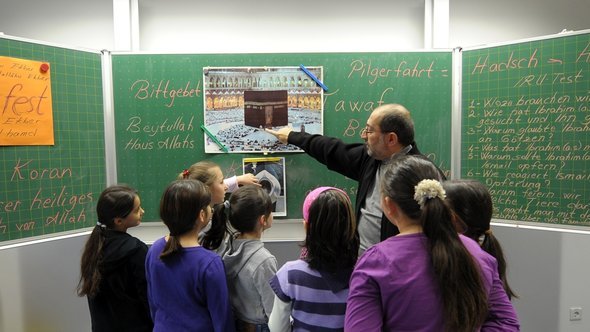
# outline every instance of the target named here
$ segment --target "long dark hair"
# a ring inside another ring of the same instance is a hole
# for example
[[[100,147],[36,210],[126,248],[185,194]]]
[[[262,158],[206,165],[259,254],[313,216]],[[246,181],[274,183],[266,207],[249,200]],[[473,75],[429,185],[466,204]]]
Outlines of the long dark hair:
[[[510,299],[518,297],[509,285],[506,272],[507,266],[503,250],[499,242],[491,231],[490,227],[493,211],[493,205],[491,196],[486,186],[481,182],[474,180],[450,180],[443,183],[444,188],[447,194],[448,201],[456,213],[463,221],[467,225],[467,229],[464,234],[481,244],[481,248],[497,259],[498,267],[498,272],[503,284],[505,291]],[[483,236],[483,241],[479,241]]]
[[[395,160],[387,169],[381,182],[381,188],[383,196],[390,197],[409,218],[417,220],[421,223],[423,232],[428,239],[432,264],[436,281],[441,294],[445,320],[445,330],[471,332],[477,330],[485,320],[488,312],[487,304],[488,300],[480,272],[479,266],[460,240],[454,218],[453,211],[441,195],[426,199],[421,206],[415,198],[416,188],[423,180],[438,180],[432,183],[439,187],[440,176],[435,166],[429,161],[413,156],[404,156]]]
[[[211,221],[211,225],[201,239],[201,245],[205,248],[211,250],[215,250],[219,248],[225,236],[229,231],[227,225],[227,218],[225,213],[223,204],[216,204],[213,208],[213,215]],[[207,160],[203,160],[192,165],[187,169],[178,174],[177,179],[187,179],[198,180],[208,186],[213,185],[216,180],[216,175],[215,170],[220,167],[215,163]]]
[[[213,215],[211,221],[210,220],[211,225],[207,231],[204,234],[201,240],[201,245],[205,248],[210,250],[214,250],[218,249],[221,245],[225,237],[230,231],[227,226],[227,218],[226,209],[224,204],[216,204],[213,208]]]
[[[304,245],[307,250],[306,260],[311,268],[331,272],[354,267],[358,257],[359,239],[356,229],[356,219],[351,202],[347,195],[338,190],[331,189],[321,192],[310,206]]]
[[[258,222],[258,218],[263,215],[269,218],[273,208],[271,199],[266,190],[254,185],[247,185],[239,188],[231,194],[229,201],[228,216],[230,224],[238,231],[242,233],[246,232],[250,232],[255,230]],[[225,204],[219,204],[223,206]]]
[[[164,192],[160,202],[160,217],[169,230],[169,238],[160,256],[164,261],[178,253],[182,248],[178,236],[182,235],[194,229],[200,213],[209,206],[211,199],[210,189],[203,183],[197,180],[176,180],[167,187]]]
[[[98,221],[97,224],[92,231],[83,251],[81,259],[81,270],[80,279],[77,288],[77,295],[84,296],[94,297],[98,293],[100,284],[102,277],[102,255],[106,229],[114,229],[114,222],[116,218],[126,218],[133,210],[137,193],[134,189],[125,185],[115,185],[105,189],[99,197],[96,208]]]

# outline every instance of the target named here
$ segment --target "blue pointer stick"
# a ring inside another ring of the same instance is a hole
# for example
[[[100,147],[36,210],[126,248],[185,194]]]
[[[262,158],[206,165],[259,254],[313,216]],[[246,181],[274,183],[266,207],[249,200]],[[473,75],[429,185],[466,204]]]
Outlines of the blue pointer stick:
[[[227,148],[217,139],[215,135],[213,135],[204,125],[200,125],[201,129],[205,132],[207,136],[217,144],[221,149],[223,151],[226,153],[228,152]]]
[[[328,87],[325,85],[312,73],[302,64],[300,66],[301,70],[302,70],[312,79],[325,91],[328,91]]]

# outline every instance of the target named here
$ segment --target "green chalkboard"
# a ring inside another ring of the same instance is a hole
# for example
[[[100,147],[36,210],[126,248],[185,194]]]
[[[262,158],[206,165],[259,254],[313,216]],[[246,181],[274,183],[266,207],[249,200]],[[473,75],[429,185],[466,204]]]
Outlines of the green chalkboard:
[[[430,52],[347,53],[255,54],[112,54],[112,65],[117,157],[117,181],[128,183],[138,188],[146,211],[145,221],[158,221],[158,204],[163,189],[180,172],[196,161],[207,159],[219,164],[226,177],[242,173],[242,158],[263,156],[249,153],[209,154],[204,153],[204,138],[200,126],[204,122],[203,68],[215,67],[298,67],[301,63],[308,67],[323,67],[323,81],[328,88],[324,95],[323,131],[325,135],[338,137],[347,142],[360,142],[360,133],[372,109],[381,103],[402,103],[412,112],[415,123],[419,148],[447,171],[450,165],[451,91],[452,54],[450,50]],[[279,153],[285,158],[287,203],[287,219],[301,218],[301,205],[306,192],[320,185],[333,185],[343,188],[353,196],[356,192],[356,182],[330,171],[304,153]],[[177,90],[174,99],[161,91],[167,86],[168,91]],[[144,86],[143,91],[138,91],[138,86]]]
[[[487,184],[494,198],[494,217],[502,220],[523,221],[559,225],[590,226],[590,33],[586,31],[573,34],[549,36],[541,39],[517,42],[510,44],[463,51],[462,59],[463,66],[462,81],[462,140],[461,177],[476,178]]]
[[[4,36],[0,36],[0,56],[43,62],[49,65],[53,117],[54,145],[36,146],[0,146],[0,241],[19,240],[89,227],[96,222],[95,205],[99,195],[106,185],[103,98],[101,53],[84,51],[49,45]],[[11,108],[21,100],[17,88],[11,91],[0,91],[0,104],[3,110],[0,116],[3,135],[11,129],[11,120],[25,116]],[[0,68],[0,82],[12,74],[10,68]]]

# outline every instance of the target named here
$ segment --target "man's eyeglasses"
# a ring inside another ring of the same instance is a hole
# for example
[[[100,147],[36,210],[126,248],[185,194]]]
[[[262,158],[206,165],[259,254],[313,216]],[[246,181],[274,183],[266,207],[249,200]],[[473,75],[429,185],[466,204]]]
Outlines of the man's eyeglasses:
[[[372,129],[368,126],[366,126],[361,130],[361,134],[365,134],[380,133],[388,133],[386,132],[382,132],[378,130]],[[388,132],[390,132],[389,130]]]

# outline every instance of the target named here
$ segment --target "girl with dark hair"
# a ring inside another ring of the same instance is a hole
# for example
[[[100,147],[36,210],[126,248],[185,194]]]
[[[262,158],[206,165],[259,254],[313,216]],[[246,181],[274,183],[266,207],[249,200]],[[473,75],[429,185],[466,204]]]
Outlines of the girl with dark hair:
[[[306,236],[304,244],[305,252],[300,259],[286,263],[270,281],[271,287],[276,294],[269,324],[271,331],[315,331],[320,330],[343,331],[350,276],[357,258],[359,246],[359,239],[356,230],[356,219],[350,199],[344,191],[333,187],[320,187],[309,193],[304,201],[303,214]],[[291,327],[291,317],[293,322]]]
[[[92,331],[151,331],[153,326],[149,311],[144,263],[148,249],[147,245],[127,233],[127,229],[139,225],[144,212],[139,197],[134,189],[121,185],[116,185],[107,188],[102,192],[98,200],[96,209],[98,220],[85,246],[81,260],[81,274],[77,290],[78,296],[87,296],[92,324]]]
[[[159,239],[150,247],[146,260],[146,274],[148,285],[148,298],[155,331],[235,331],[234,327],[223,264],[220,257],[214,253],[200,246],[197,235],[208,222],[211,216],[211,194],[207,186],[196,180],[178,180],[171,183],[166,189],[160,201],[160,216],[169,231],[169,235]]]
[[[207,185],[211,192],[211,205],[213,208],[213,216],[211,221],[204,230],[199,234],[201,245],[208,249],[213,250],[222,255],[227,248],[227,241],[229,234],[233,232],[228,227],[221,203],[224,202],[226,192],[233,192],[240,186],[249,184],[258,185],[258,179],[252,174],[246,174],[225,179],[221,169],[217,164],[206,160],[195,163],[177,175],[177,180],[186,179],[198,180]]]
[[[369,248],[359,260],[352,274],[346,314],[345,330],[350,331],[437,331],[470,332],[491,329],[505,331],[519,331],[519,325],[516,313],[504,290],[498,274],[496,260],[470,239],[458,234],[456,217],[446,201],[438,170],[430,161],[414,156],[404,156],[393,161],[385,171],[381,184],[381,203],[384,213],[401,230],[399,234]]]
[[[277,270],[277,260],[264,246],[261,240],[262,232],[271,227],[273,219],[271,198],[265,190],[257,186],[248,185],[239,188],[232,193],[225,207],[225,211],[231,225],[237,232],[230,242],[228,250],[223,256],[232,307],[236,320],[237,331],[269,331],[267,325],[274,301],[274,294],[268,282]]]
[[[455,212],[467,226],[467,230],[463,234],[468,237],[479,243],[483,250],[487,252],[497,260],[499,275],[509,299],[518,297],[509,285],[506,274],[507,265],[501,245],[490,229],[490,224],[493,212],[493,205],[491,196],[486,186],[481,182],[474,180],[450,180],[444,182],[443,185],[447,195],[447,200],[450,204]]]

